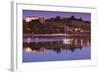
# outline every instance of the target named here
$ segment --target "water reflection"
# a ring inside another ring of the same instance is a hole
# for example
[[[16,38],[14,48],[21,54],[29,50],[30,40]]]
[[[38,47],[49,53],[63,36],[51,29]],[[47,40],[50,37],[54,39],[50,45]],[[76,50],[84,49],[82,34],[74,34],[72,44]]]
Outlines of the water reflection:
[[[75,50],[76,49],[80,49],[80,50],[84,47],[90,47],[90,38],[83,38],[79,37],[77,38],[73,37],[71,38],[65,38],[67,39],[61,38],[24,38],[23,48],[24,48],[26,52],[37,53],[44,53],[50,50],[51,50],[57,53],[61,53],[62,51],[66,51],[67,54],[67,50],[71,50],[73,53]]]

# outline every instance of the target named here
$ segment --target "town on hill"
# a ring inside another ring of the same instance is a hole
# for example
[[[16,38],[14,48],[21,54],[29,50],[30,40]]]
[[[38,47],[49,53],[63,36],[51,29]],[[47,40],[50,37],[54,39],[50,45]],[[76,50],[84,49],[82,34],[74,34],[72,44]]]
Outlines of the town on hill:
[[[44,17],[36,16],[27,16],[29,17],[25,17],[27,18],[23,20],[23,33],[26,34],[65,34],[63,33],[72,34],[86,34],[90,35],[91,31],[91,22],[89,21],[84,21],[81,17],[79,18],[75,18],[75,16],[72,16],[68,18],[59,16],[54,17],[46,19]]]

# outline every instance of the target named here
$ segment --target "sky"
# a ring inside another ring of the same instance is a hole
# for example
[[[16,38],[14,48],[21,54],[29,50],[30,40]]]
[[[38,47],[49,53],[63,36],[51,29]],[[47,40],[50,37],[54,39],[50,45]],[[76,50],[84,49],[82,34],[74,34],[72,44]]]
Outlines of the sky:
[[[80,12],[82,13],[78,12],[65,12],[51,11],[46,11],[32,10],[23,10],[23,19],[24,19],[28,16],[41,16],[45,18],[45,19],[53,17],[53,18],[57,16],[66,17],[67,18],[72,16],[72,15],[76,17],[74,18],[80,18],[80,17],[85,21],[91,21],[91,13],[84,13]]]

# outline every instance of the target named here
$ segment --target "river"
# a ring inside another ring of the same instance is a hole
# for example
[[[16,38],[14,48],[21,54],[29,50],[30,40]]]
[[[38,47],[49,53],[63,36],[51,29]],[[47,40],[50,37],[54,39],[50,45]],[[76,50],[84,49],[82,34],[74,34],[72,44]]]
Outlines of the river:
[[[53,61],[62,61],[66,60],[64,61],[71,60],[82,60],[91,59],[91,49],[90,38],[78,37],[65,38],[61,37],[63,38],[59,37],[45,38],[41,37],[43,38],[38,37],[40,38],[36,37],[38,38],[34,37],[36,38],[24,38],[23,41],[23,62],[27,63],[30,62],[38,62]]]

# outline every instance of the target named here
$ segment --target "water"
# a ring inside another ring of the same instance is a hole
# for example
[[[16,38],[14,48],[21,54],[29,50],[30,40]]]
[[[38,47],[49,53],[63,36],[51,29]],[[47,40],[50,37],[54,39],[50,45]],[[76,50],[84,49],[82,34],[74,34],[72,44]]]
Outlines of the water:
[[[55,61],[70,60],[80,60],[91,59],[91,52],[90,43],[90,39],[88,38],[73,38],[75,37],[71,38],[61,38],[55,37],[57,38],[24,38],[23,49],[23,62],[36,62],[51,61]],[[63,42],[64,40],[69,40],[67,41],[66,42],[66,43]]]

